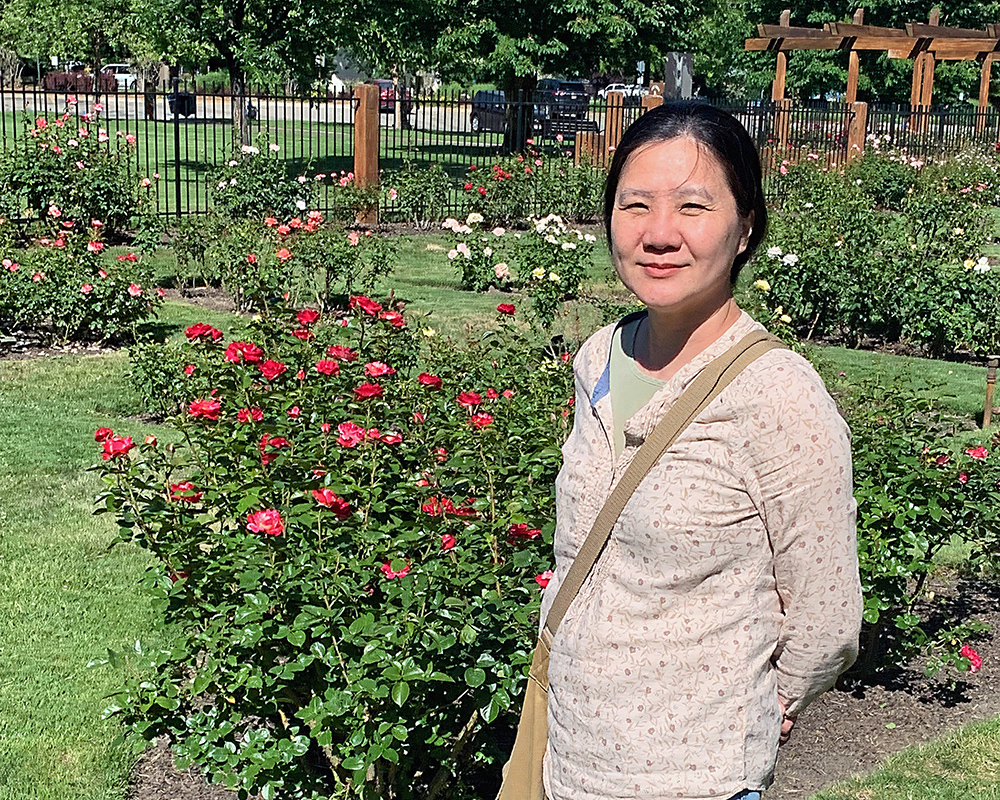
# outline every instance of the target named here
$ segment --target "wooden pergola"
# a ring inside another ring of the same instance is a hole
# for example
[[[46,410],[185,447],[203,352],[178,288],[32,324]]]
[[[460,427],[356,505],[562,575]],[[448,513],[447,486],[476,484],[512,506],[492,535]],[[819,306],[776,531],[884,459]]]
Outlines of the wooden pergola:
[[[1000,24],[988,24],[984,30],[947,27],[939,25],[940,9],[932,9],[927,23],[908,22],[903,30],[862,24],[864,9],[855,10],[853,23],[826,23],[822,29],[790,26],[790,10],[783,11],[778,25],[758,25],[758,38],[748,38],[744,44],[747,51],[777,51],[776,73],[772,88],[772,100],[785,101],[785,81],[788,63],[788,52],[796,50],[840,50],[849,52],[849,69],[845,101],[850,104],[856,103],[859,71],[859,51],[887,52],[890,58],[909,59],[914,61],[910,103],[921,125],[925,125],[928,116],[924,113],[931,104],[935,64],[939,61],[981,61],[979,108],[985,110],[988,104],[991,67],[1000,50]],[[980,115],[979,126],[985,123],[985,115]]]

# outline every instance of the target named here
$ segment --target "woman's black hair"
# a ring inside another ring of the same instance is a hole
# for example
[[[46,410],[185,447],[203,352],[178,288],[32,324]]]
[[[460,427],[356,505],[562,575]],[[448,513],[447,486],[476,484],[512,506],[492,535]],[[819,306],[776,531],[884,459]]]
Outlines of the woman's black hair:
[[[707,148],[714,154],[723,168],[739,214],[745,219],[753,212],[753,223],[747,246],[734,260],[731,272],[731,282],[735,283],[741,269],[749,260],[765,236],[768,218],[763,192],[759,155],[747,131],[737,119],[728,113],[705,103],[693,101],[670,101],[644,114],[626,130],[614,154],[604,190],[604,220],[609,249],[611,245],[611,219],[621,174],[630,156],[638,149],[648,144],[663,142],[682,136],[688,136]]]

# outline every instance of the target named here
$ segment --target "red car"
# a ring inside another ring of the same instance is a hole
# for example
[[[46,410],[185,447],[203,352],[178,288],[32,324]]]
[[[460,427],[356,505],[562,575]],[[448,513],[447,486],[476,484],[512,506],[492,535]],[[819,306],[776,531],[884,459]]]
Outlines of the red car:
[[[368,81],[368,83],[379,87],[379,109],[380,113],[391,114],[395,114],[395,107],[396,97],[395,88],[392,80],[386,79],[375,79]],[[403,94],[402,111],[404,115],[408,115],[412,109],[412,93],[410,89],[405,89]]]

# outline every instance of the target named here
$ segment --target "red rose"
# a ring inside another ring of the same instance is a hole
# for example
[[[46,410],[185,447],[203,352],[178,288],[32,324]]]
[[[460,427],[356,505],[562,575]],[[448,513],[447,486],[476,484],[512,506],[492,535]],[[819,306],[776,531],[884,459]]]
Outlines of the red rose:
[[[486,398],[490,400],[494,400],[498,399],[499,395],[495,389],[491,387],[487,389],[486,394]]]
[[[412,418],[415,424],[424,424],[426,417],[422,412],[414,411]]]
[[[312,495],[318,504],[333,511],[338,519],[346,519],[350,516],[351,510],[350,504],[341,498],[328,488],[321,489],[312,491]]]
[[[349,305],[350,309],[360,308],[365,313],[370,316],[376,316],[382,309],[381,305],[367,297],[363,296],[355,296],[350,298]]]
[[[462,391],[456,398],[456,401],[462,406],[468,409],[471,409],[483,402],[481,397],[478,393]]]
[[[112,428],[102,427],[95,430],[94,438],[96,442],[103,442],[112,437],[114,434]]]
[[[486,195],[486,191],[485,187],[480,186],[477,190],[478,192],[481,196],[485,196]]]
[[[970,665],[968,670],[972,673],[978,672],[982,665],[982,658],[972,647],[967,644],[960,649],[960,655],[967,659]]]
[[[192,503],[200,501],[204,493],[195,491],[194,484],[190,481],[169,485],[169,497],[172,502],[181,502]]]
[[[357,359],[357,353],[349,347],[341,345],[332,345],[327,348],[326,355],[331,358],[346,362],[350,362]]]
[[[472,190],[473,186],[473,184],[469,182],[466,182],[463,187],[465,191],[467,191]]]
[[[276,252],[276,256],[281,262],[285,262],[291,258],[292,254],[288,248],[281,248]]]
[[[249,363],[259,363],[263,358],[263,350],[254,344],[247,342],[233,342],[228,345],[224,355],[224,360],[229,362],[236,363],[246,362]]]
[[[443,534],[441,537],[441,551],[447,551],[454,548],[457,542],[456,537],[450,534]]]
[[[502,392],[502,396],[507,399],[513,398],[514,394],[513,390],[507,389]]]
[[[203,339],[209,339],[216,341],[223,336],[221,331],[205,323],[198,323],[188,327],[185,331],[186,337],[191,341]]]
[[[302,329],[297,329],[290,332],[290,335],[301,340],[307,341],[314,338],[314,334],[310,331],[304,328],[300,328]]]
[[[269,216],[264,219],[264,224],[268,227],[275,227],[278,223],[277,219]]]
[[[418,384],[435,389],[442,389],[442,379],[438,376],[425,372],[423,372],[418,375]]]
[[[397,432],[394,431],[383,434],[380,438],[383,443],[391,445],[399,444],[402,440],[402,436]]]
[[[366,435],[367,440],[378,440],[380,437],[380,431],[374,427],[367,430]]]
[[[404,576],[409,572],[410,568],[409,562],[398,571],[393,570],[390,562],[385,562],[380,569],[384,576],[388,579],[393,579]]]
[[[986,459],[988,455],[988,450],[982,446],[977,446],[975,447],[966,449],[965,454],[974,459],[981,461]]]
[[[541,534],[540,529],[529,529],[525,523],[511,525],[508,535],[508,542],[512,544],[520,540],[524,541],[537,539]]]
[[[168,575],[172,583],[176,583],[177,581],[188,577],[187,573],[183,571],[179,571],[175,572],[172,572]]]
[[[425,513],[431,516],[441,516],[447,512],[454,512],[454,506],[451,500],[447,498],[431,497],[421,505],[421,510]]]
[[[500,303],[496,308],[499,313],[506,315],[514,315],[516,309],[513,304],[505,303]]]
[[[310,309],[303,309],[297,313],[296,318],[299,323],[304,326],[309,326],[315,323],[319,318],[319,314],[317,311]]]
[[[355,447],[365,439],[366,433],[365,429],[353,422],[345,422],[338,425],[338,444],[345,447]]]
[[[259,408],[255,407],[253,408],[242,408],[237,413],[237,420],[242,423],[249,423],[251,420],[260,422],[263,418],[263,411]]]
[[[324,434],[329,433],[331,428],[330,423],[324,422],[320,424],[320,429]]]
[[[432,452],[435,456],[437,461],[442,462],[446,461],[448,457],[448,451],[443,447],[438,447]]]
[[[208,420],[218,421],[221,407],[221,402],[211,399],[196,399],[189,404],[188,410],[192,417],[202,417]]]
[[[948,464],[951,460],[949,455],[946,454],[938,456],[935,460],[935,464],[939,466],[944,466]]]
[[[377,362],[369,362],[364,369],[365,374],[371,377],[378,377],[395,374],[396,370],[384,363],[376,361]]]
[[[247,262],[251,264],[255,264],[257,260],[255,254],[251,253],[250,252],[247,256]]]
[[[547,570],[535,576],[536,583],[543,589],[545,589],[553,576],[553,572],[551,570]]]
[[[305,371],[301,368],[297,371],[296,375],[296,379],[301,382],[305,380]]]
[[[284,531],[284,523],[279,512],[274,509],[267,509],[248,514],[247,519],[247,528],[251,531],[272,536],[280,536]]]
[[[395,328],[405,327],[405,319],[398,311],[384,311],[379,314],[379,318],[386,321]]]
[[[363,383],[354,389],[355,396],[357,400],[368,399],[375,397],[381,397],[383,394],[383,389],[379,384],[367,383]]]
[[[277,437],[271,438],[269,434],[265,433],[262,437],[258,447],[262,465],[266,466],[274,461],[277,457],[278,453],[268,450],[268,448],[278,449],[289,445],[289,441],[281,437]]]
[[[183,372],[188,376],[192,375],[196,370],[196,366],[193,364],[189,364],[185,366]]]
[[[145,444],[154,448],[157,446],[157,439],[155,435],[149,434],[144,438],[144,444]]]
[[[473,414],[468,421],[472,426],[478,429],[482,429],[493,423],[493,418],[490,414],[483,412]]]
[[[283,363],[272,360],[268,360],[259,365],[259,369],[266,380],[272,381],[288,370],[287,366]]]
[[[298,418],[301,414],[300,410],[298,406],[293,406],[292,408],[288,409],[286,413],[288,417],[294,418]]]
[[[322,374],[329,375],[339,375],[339,365],[336,361],[330,360],[320,360],[315,367],[316,371]]]
[[[130,436],[124,438],[111,436],[103,440],[103,446],[102,459],[107,460],[124,457],[134,445]]]

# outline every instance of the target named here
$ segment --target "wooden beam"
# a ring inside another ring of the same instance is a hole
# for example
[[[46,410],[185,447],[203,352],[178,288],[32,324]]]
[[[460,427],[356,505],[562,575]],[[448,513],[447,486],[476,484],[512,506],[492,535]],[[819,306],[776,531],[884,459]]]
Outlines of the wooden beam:
[[[825,23],[824,28],[834,35],[856,37],[887,37],[908,38],[907,31],[899,29],[848,23]]]
[[[988,30],[983,30],[947,27],[911,22],[905,24],[906,32],[910,37],[919,38],[925,37],[967,39],[985,39],[996,38],[991,36]]]
[[[781,26],[758,24],[758,36],[773,38],[826,38],[830,36],[829,32],[821,28],[816,28]]]

